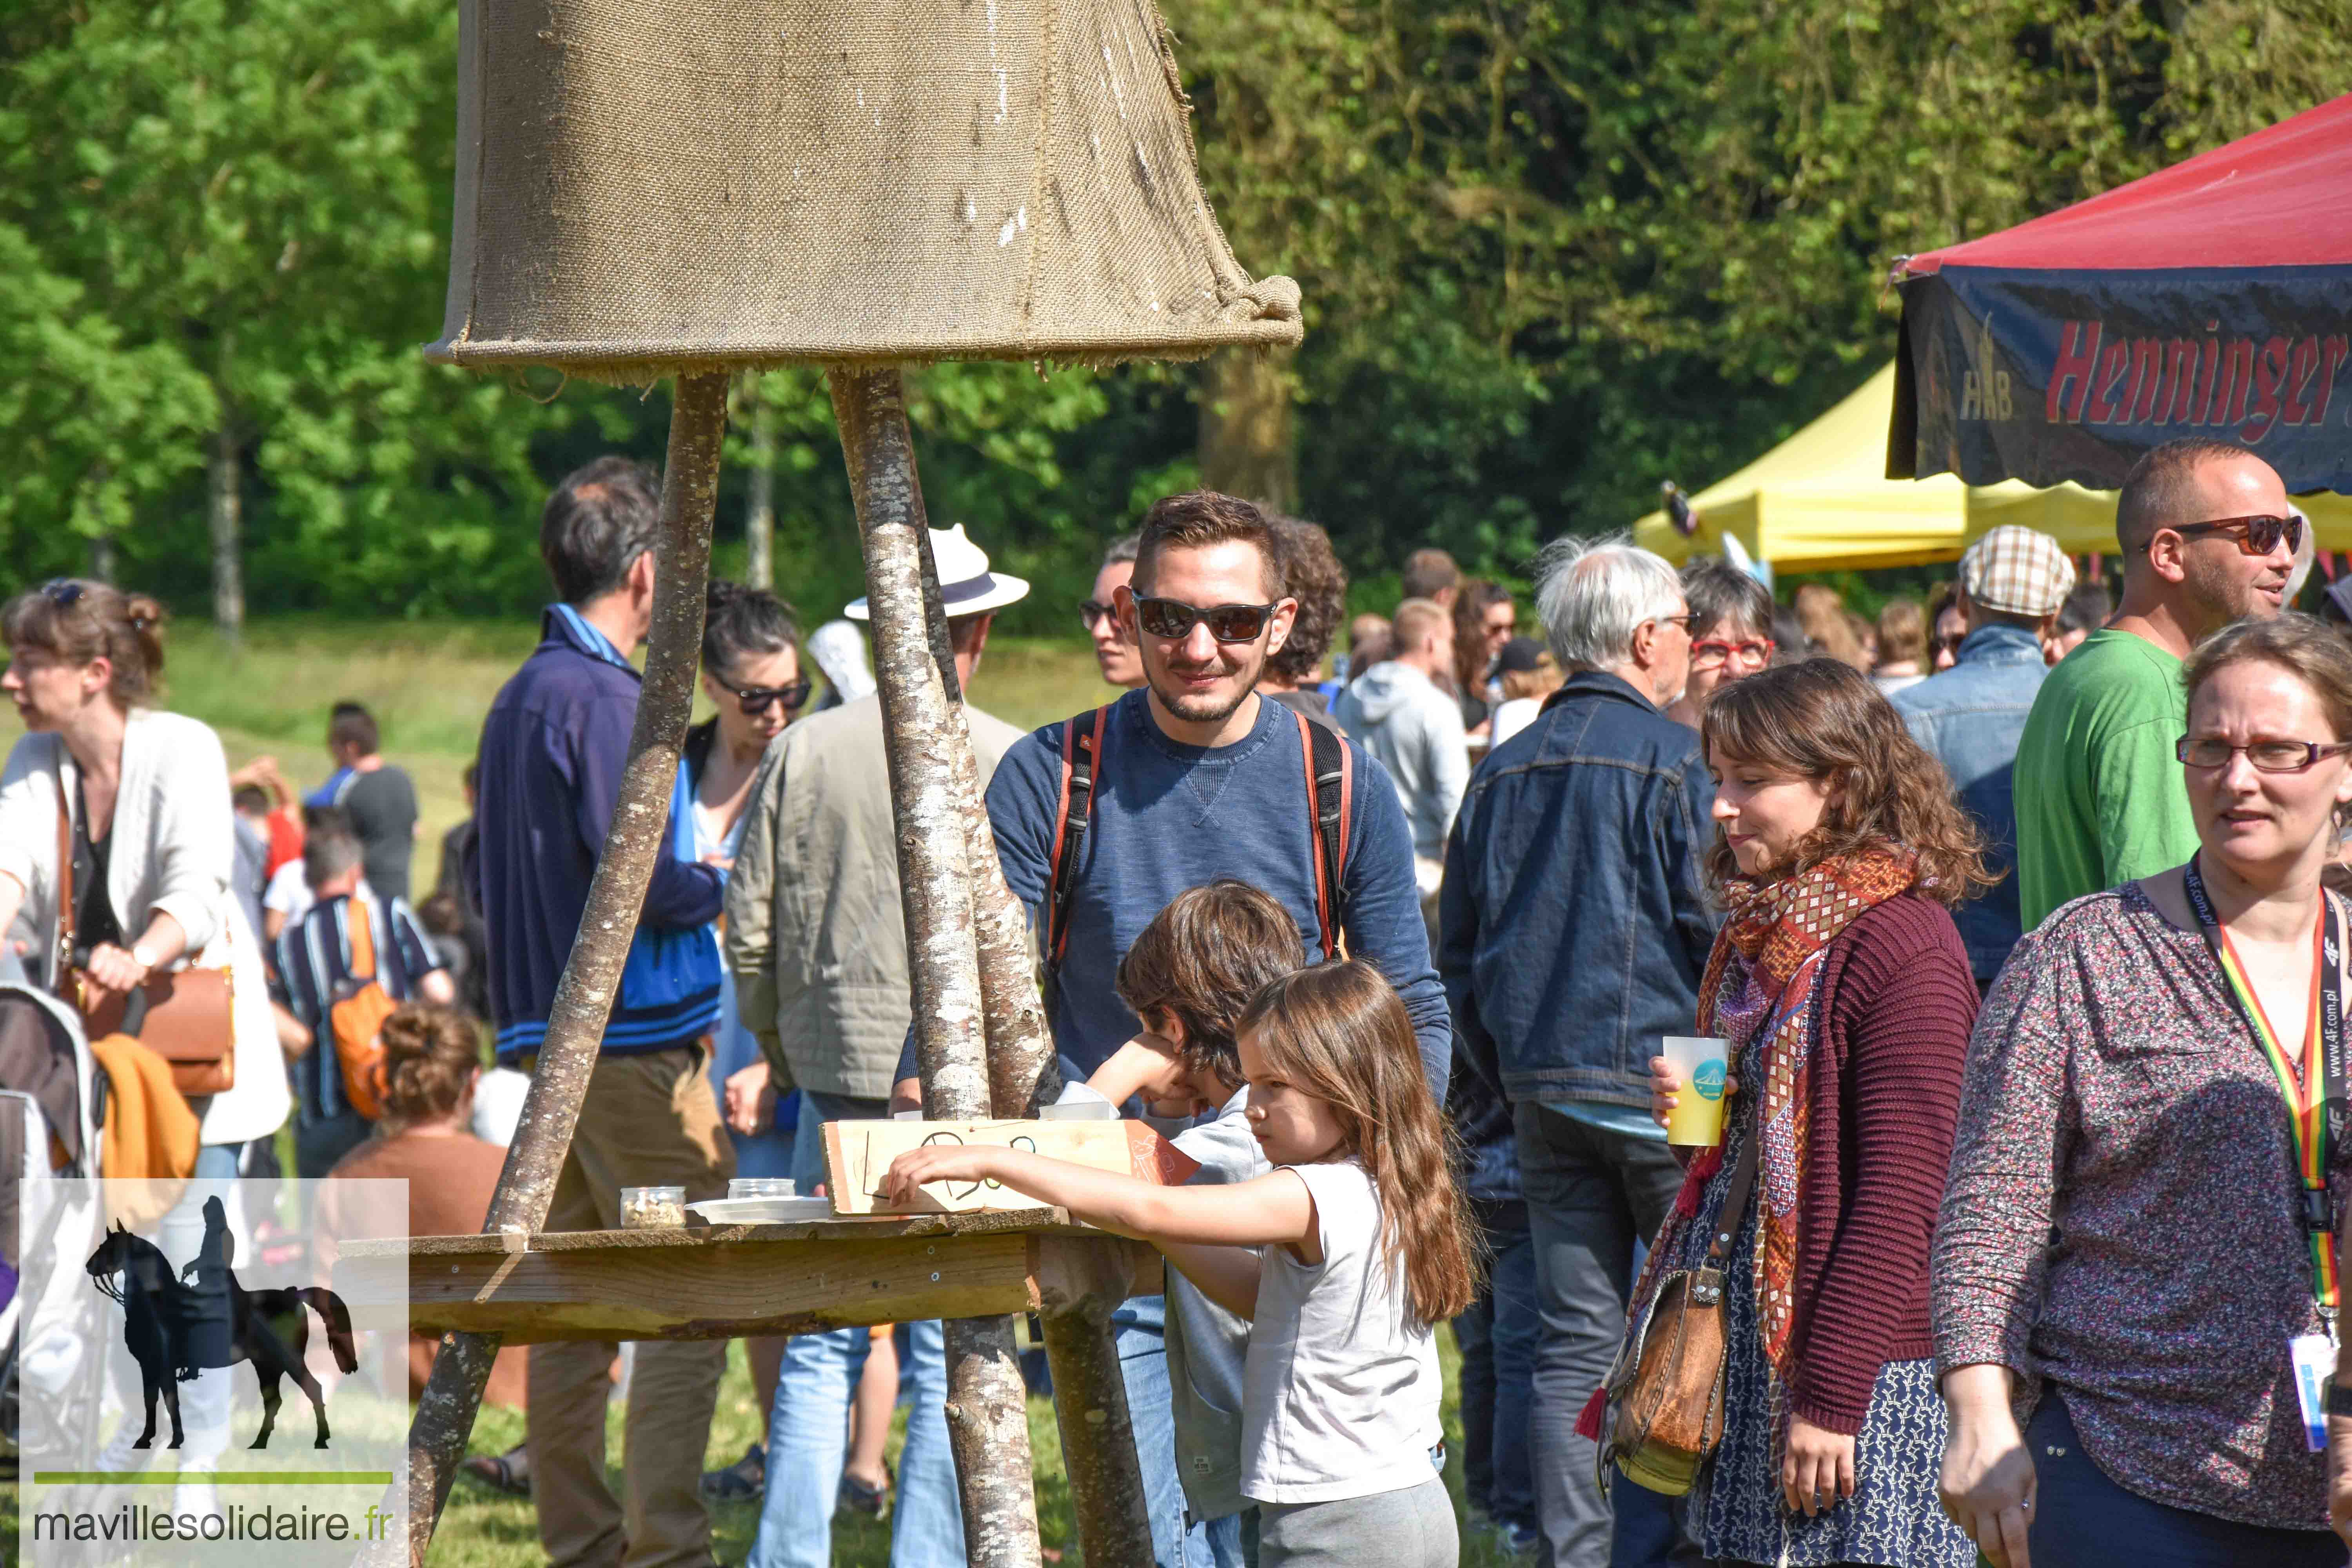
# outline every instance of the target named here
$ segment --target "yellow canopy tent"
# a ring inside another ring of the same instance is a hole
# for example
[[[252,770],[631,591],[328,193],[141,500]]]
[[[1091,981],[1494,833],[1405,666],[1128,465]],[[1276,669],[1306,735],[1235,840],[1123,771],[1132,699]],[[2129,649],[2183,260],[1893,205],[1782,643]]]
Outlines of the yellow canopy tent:
[[[1886,567],[1957,559],[1969,542],[1994,527],[2014,522],[2050,532],[2070,554],[2115,552],[2115,496],[2070,484],[2041,490],[2015,479],[1972,489],[1949,473],[1918,480],[1887,479],[1883,471],[1896,367],[1890,362],[1856,391],[1769,452],[1691,498],[1701,519],[1696,534],[1685,538],[1660,510],[1635,524],[1635,542],[1678,564],[1696,553],[1719,552],[1726,532],[1738,539],[1750,555],[1785,572]],[[2352,499],[2329,492],[2295,500],[2315,522],[2318,549],[2352,551]]]

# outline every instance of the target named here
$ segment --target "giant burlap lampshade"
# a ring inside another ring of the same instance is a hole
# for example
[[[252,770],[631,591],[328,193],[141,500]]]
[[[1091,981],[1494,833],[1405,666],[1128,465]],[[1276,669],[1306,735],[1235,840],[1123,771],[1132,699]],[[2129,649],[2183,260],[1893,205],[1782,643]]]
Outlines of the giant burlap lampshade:
[[[1153,0],[465,0],[453,254],[444,332],[427,356],[464,365],[543,363],[608,379],[646,380],[681,367],[992,358],[1100,361],[1195,356],[1226,345],[1290,345],[1299,341],[1298,289],[1285,277],[1255,280],[1239,267],[1201,191],[1177,70]]]

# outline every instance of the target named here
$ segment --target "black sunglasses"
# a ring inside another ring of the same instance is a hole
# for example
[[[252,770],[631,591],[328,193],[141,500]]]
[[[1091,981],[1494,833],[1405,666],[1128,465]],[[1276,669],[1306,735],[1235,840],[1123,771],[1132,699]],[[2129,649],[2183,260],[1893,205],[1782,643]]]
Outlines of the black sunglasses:
[[[1078,611],[1082,624],[1090,633],[1098,622],[1105,617],[1115,615],[1115,606],[1089,599],[1081,603]]]
[[[1279,602],[1262,605],[1230,604],[1200,608],[1168,598],[1139,597],[1135,600],[1141,629],[1156,637],[1176,641],[1188,637],[1195,626],[1206,622],[1213,638],[1221,643],[1248,643],[1261,637]]]
[[[40,592],[59,608],[69,608],[78,602],[84,593],[84,584],[72,579],[58,578],[50,580],[42,585]]]
[[[2250,556],[2267,556],[2278,549],[2282,542],[2290,552],[2299,549],[2303,534],[2303,520],[2294,516],[2254,515],[2166,526],[2183,537],[2216,533],[2233,537],[2241,552]]]
[[[713,680],[736,699],[742,713],[751,717],[761,716],[772,704],[781,701],[787,711],[797,711],[808,701],[814,684],[809,679],[803,678],[785,686],[773,688],[739,688],[714,674]]]

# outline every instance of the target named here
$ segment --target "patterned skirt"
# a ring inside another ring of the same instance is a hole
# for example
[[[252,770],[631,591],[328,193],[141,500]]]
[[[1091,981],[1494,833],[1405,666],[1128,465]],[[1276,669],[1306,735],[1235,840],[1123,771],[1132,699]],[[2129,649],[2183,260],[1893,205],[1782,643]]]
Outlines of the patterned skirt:
[[[1856,1494],[1811,1518],[1786,1509],[1780,1482],[1780,1416],[1758,1328],[1753,1272],[1757,1226],[1752,1205],[1739,1228],[1725,1281],[1727,1360],[1725,1430],[1717,1456],[1701,1478],[1691,1505],[1707,1558],[1800,1568],[1847,1563],[1878,1564],[1889,1568],[1974,1568],[1975,1547],[1940,1509],[1937,1490],[1948,1420],[1929,1359],[1885,1363],[1875,1380],[1855,1451]],[[1753,1121],[1750,1115],[1726,1128],[1726,1161],[1702,1197],[1701,1215],[1715,1213]],[[1696,1224],[1685,1229],[1685,1244],[1703,1255],[1708,1226]]]

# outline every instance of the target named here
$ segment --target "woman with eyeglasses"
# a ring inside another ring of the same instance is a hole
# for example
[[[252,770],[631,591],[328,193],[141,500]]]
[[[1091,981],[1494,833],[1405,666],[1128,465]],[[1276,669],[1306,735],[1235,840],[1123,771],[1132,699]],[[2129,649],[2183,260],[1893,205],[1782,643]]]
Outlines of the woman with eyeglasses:
[[[2198,841],[2188,863],[2066,904],[2019,943],[1990,994],[1973,1040],[1932,1272],[1937,1358],[1952,1423],[1940,1480],[1945,1509],[1998,1568],[2088,1564],[2342,1568],[2347,1546],[2332,1531],[2320,1379],[2336,1367],[2339,1208],[2347,1150],[2327,1124],[2346,1092],[2342,1005],[2347,910],[2320,882],[2352,802],[2352,648],[2308,616],[2287,615],[2231,625],[2198,647],[2186,664],[2187,731],[2176,743]],[[2338,1484],[2337,1519],[2352,1515],[2352,1485]]]
[[[1706,700],[1717,688],[1758,673],[1771,663],[1776,647],[1773,627],[1774,605],[1769,588],[1720,556],[1696,556],[1682,568],[1680,575],[1690,615],[1690,668],[1683,697],[1666,710],[1668,716],[1696,730]]]

